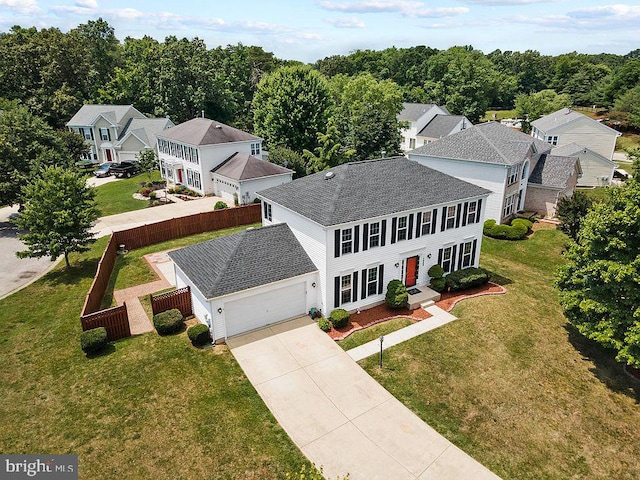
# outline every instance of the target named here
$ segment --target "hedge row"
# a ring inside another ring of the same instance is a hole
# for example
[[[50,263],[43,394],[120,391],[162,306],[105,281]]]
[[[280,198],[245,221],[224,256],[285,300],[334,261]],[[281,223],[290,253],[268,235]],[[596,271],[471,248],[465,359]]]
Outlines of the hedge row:
[[[458,291],[468,289],[488,283],[490,279],[489,273],[485,270],[481,268],[475,268],[471,267],[449,273],[445,278],[447,288],[451,291]]]
[[[161,313],[154,315],[153,320],[155,327],[159,335],[165,335],[179,332],[183,329],[184,325],[182,313],[177,309],[172,309]]]
[[[523,240],[529,232],[533,224],[528,220],[520,218],[512,220],[511,225],[502,224],[498,225],[495,220],[491,219],[485,221],[483,229],[483,234],[491,238],[513,240]]]

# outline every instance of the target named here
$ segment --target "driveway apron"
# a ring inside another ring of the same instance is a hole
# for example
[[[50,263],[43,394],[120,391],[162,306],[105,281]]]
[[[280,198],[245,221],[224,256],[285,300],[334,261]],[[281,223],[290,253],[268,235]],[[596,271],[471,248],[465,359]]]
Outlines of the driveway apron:
[[[307,457],[323,470],[325,477],[332,479],[349,475],[349,480],[399,479],[495,479],[500,478],[463,452],[421,420],[372,378],[306,316],[236,337],[228,339],[228,345],[249,379],[285,431]]]

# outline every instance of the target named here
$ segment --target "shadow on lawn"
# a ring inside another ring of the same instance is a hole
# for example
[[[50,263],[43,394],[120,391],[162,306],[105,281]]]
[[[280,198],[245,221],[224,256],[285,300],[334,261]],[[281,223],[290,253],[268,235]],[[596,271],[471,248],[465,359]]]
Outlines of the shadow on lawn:
[[[502,286],[513,284],[513,281],[509,278],[503,276],[488,269],[484,268],[490,275],[490,280],[495,283]]]
[[[640,404],[640,383],[635,381],[627,376],[625,372],[622,364],[615,360],[615,354],[610,350],[606,349],[596,342],[585,337],[571,324],[563,326],[567,332],[569,342],[583,355],[583,360],[593,362],[593,367],[589,369],[598,379],[610,389],[616,392],[622,393],[636,400],[636,404]]]
[[[63,266],[62,268],[55,268],[43,277],[44,280],[54,285],[59,284],[70,285],[74,285],[80,280],[94,277],[96,270],[98,261],[94,259],[74,260],[72,258],[70,267],[64,266],[64,259],[60,260]]]
[[[116,352],[116,348],[114,344],[110,343],[98,352],[93,354],[87,354],[86,357],[88,359],[94,359],[107,356],[112,354]]]

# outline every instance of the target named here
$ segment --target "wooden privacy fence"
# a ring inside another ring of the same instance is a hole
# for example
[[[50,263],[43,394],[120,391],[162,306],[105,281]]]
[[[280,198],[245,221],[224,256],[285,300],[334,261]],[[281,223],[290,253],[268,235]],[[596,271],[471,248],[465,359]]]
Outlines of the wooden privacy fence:
[[[156,295],[151,294],[150,297],[153,315],[172,309],[178,309],[182,313],[183,317],[193,315],[191,295],[189,286],[172,291]]]
[[[125,304],[82,316],[81,321],[83,331],[99,327],[105,327],[109,341],[112,341],[131,336],[129,321]]]
[[[98,266],[94,279],[85,299],[81,315],[82,331],[102,326],[106,328],[109,340],[114,340],[131,336],[126,305],[100,310],[116,260],[119,245],[123,245],[129,250],[195,234],[259,222],[261,218],[261,207],[259,203],[245,206],[195,214],[115,232],[111,235]],[[172,308],[178,308],[186,316],[192,314],[190,293],[186,293],[189,299],[188,309],[182,293],[173,297],[169,296],[166,300],[157,295],[158,302],[169,302]]]

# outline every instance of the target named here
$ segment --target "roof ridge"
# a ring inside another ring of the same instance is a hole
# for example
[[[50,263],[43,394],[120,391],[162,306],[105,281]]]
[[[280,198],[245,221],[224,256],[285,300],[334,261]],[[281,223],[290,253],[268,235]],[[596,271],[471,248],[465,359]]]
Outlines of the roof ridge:
[[[482,137],[499,155],[507,164],[510,164],[510,161],[496,146],[484,133],[480,127],[478,130],[477,130]],[[491,123],[492,122],[486,122],[487,125]],[[467,129],[470,131],[473,129]]]
[[[237,237],[230,236],[226,237],[233,239],[237,238],[236,244],[234,246],[231,250],[229,255],[228,255],[222,268],[220,269],[218,274],[212,283],[212,287],[217,287],[222,278],[224,278],[228,268],[229,268],[231,263],[235,256],[246,235],[247,230],[246,229],[240,232],[239,231]]]

